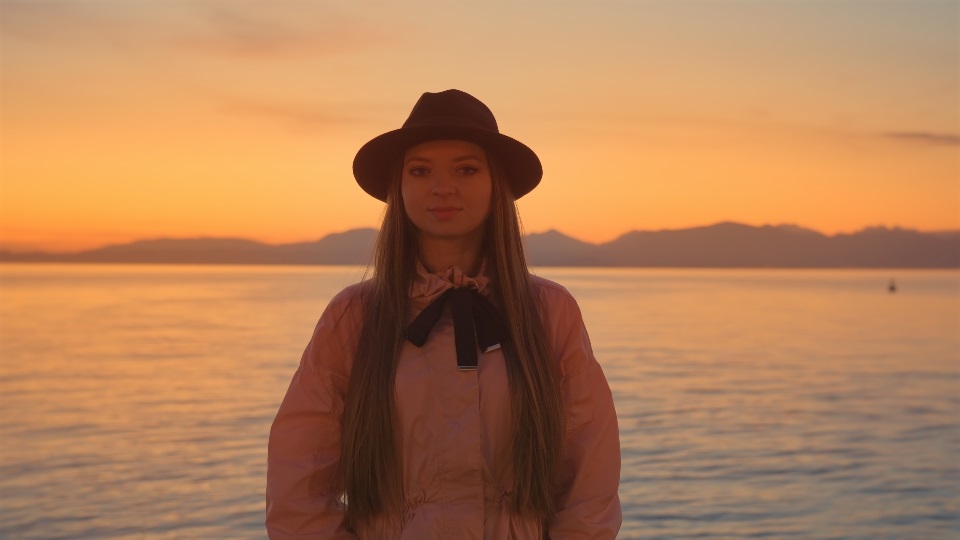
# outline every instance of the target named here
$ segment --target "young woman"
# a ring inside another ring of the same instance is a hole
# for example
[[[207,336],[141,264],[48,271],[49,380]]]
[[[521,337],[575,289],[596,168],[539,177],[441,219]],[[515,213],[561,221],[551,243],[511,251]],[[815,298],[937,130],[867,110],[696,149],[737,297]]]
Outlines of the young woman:
[[[543,175],[539,158],[527,146],[500,133],[491,110],[475,98],[457,89],[423,95],[402,127],[374,138],[360,149],[354,161],[354,176],[363,190],[388,204],[376,248],[373,277],[338,293],[321,316],[273,424],[269,443],[266,524],[271,540],[314,538],[505,539],[615,538],[622,521],[618,490],[620,466],[618,427],[610,390],[593,353],[577,304],[563,287],[528,273],[514,201],[536,187]]]

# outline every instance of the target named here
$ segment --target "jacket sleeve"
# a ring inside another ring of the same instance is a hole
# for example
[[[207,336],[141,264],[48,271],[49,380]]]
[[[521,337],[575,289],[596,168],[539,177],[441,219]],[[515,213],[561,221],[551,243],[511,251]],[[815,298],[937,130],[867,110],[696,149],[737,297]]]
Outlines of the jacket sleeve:
[[[349,361],[352,350],[349,344],[353,325],[346,324],[341,303],[335,298],[321,317],[282,402],[271,428],[268,449],[266,497],[266,527],[270,540],[317,539],[352,539],[356,537],[345,528],[339,492],[335,488],[335,476],[340,454],[341,424]]]
[[[559,479],[559,502],[557,511],[549,526],[549,537],[554,540],[567,539],[614,539],[623,521],[618,493],[621,461],[618,425],[612,395],[603,372],[593,354],[589,338],[578,306],[572,297],[563,289],[563,298],[549,307],[548,324],[552,327],[554,350],[560,356],[562,379],[561,389],[567,423],[565,440],[562,448]]]

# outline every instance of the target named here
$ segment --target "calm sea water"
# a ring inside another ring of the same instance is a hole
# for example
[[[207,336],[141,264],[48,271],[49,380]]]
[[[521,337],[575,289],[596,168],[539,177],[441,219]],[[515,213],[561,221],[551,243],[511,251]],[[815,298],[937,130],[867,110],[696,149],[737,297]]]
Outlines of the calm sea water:
[[[960,272],[917,271],[542,269],[537,273],[566,285],[580,302],[599,359],[615,392],[623,449],[622,497],[625,519],[620,538],[883,538],[928,539],[960,537]],[[361,277],[363,269],[338,267],[262,267],[75,265],[0,265],[0,538],[261,539],[266,445],[269,425],[317,318],[332,294]],[[886,292],[891,277],[899,284],[896,294]]]

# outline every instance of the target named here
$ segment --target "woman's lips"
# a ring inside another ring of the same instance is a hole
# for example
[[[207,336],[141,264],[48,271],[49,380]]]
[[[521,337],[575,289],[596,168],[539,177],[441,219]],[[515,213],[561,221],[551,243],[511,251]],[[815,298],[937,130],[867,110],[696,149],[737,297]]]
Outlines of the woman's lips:
[[[429,208],[428,211],[434,215],[436,219],[443,220],[448,220],[454,217],[461,209],[457,207],[447,206],[442,206],[438,207]]]

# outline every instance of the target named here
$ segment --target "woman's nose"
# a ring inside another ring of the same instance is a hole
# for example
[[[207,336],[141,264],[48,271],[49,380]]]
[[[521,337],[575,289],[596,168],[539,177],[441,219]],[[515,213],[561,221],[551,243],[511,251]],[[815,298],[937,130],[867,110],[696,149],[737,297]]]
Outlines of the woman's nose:
[[[441,173],[435,175],[432,190],[433,193],[439,195],[444,196],[452,194],[456,189],[454,181],[449,174]]]

